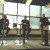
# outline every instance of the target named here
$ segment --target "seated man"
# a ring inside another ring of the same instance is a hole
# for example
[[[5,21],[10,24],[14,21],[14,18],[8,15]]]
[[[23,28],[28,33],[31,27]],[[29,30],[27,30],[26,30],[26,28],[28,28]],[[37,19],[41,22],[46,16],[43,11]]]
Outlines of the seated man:
[[[27,30],[27,36],[29,34],[31,30],[29,20],[28,22],[26,15],[22,21],[21,20],[22,24],[23,34],[24,37],[26,33]],[[28,39],[28,36],[27,37]]]
[[[0,32],[2,35],[1,31],[3,30],[7,30],[5,34],[9,34],[8,33],[10,29],[8,26],[9,26],[9,20],[8,20],[6,15],[3,15],[3,17],[0,21]]]

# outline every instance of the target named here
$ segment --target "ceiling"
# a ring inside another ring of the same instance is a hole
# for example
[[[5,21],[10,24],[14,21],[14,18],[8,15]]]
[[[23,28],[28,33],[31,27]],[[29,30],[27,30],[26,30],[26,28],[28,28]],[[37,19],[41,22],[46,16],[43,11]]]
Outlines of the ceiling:
[[[25,5],[26,0],[4,0],[10,2],[20,3],[24,3]]]
[[[49,3],[50,3],[50,0],[32,0],[31,5],[42,5],[43,6]],[[25,4],[27,0],[4,0],[10,2],[20,3],[24,3]]]
[[[43,6],[49,3],[50,3],[50,0],[32,0],[31,5],[43,5]]]

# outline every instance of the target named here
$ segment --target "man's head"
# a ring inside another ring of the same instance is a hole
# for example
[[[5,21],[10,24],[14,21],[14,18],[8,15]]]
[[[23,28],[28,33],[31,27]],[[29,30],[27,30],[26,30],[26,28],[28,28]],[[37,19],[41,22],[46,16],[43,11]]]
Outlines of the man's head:
[[[8,17],[5,15],[3,15],[3,18],[6,19]]]
[[[43,14],[43,17],[45,17],[45,14]]]
[[[24,19],[27,19],[27,16],[24,16]]]

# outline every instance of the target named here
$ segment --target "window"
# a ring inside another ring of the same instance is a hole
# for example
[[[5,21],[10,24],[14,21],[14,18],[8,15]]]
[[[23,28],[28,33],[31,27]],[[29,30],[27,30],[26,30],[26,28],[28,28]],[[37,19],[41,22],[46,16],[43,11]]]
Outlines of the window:
[[[42,6],[42,15],[44,13],[46,17],[50,17],[50,8],[48,8],[44,6]]]
[[[30,7],[30,16],[39,17],[40,17],[40,6],[32,5]]]
[[[3,13],[3,4],[0,4],[0,13]]]
[[[17,3],[7,2],[5,2],[4,5],[4,14],[8,14],[17,15]]]
[[[2,15],[0,15],[0,19],[2,19]]]
[[[49,31],[50,29],[50,24],[49,26]],[[49,21],[50,23],[50,19],[48,19]]]
[[[16,18],[17,12],[17,3],[9,2],[5,2],[4,5],[4,14],[8,14],[7,17],[9,20],[9,25],[10,29],[13,29],[13,23],[16,23],[17,17]],[[15,16],[14,17],[14,15],[15,15]]]
[[[21,24],[21,21],[24,18],[25,15],[28,16],[30,15],[30,27],[31,27],[31,29],[39,29],[40,28],[40,22],[39,22],[39,18],[35,18],[35,17],[40,17],[40,6],[30,5],[30,14],[29,14],[29,6],[26,6],[25,4],[19,3],[17,4],[17,3],[13,3],[13,2],[6,2],[4,3],[4,14],[6,14],[7,15],[7,17],[9,19],[9,22],[10,22],[9,26],[10,28],[13,29],[13,23],[19,23],[17,24],[17,28],[19,28],[20,29],[20,25],[19,24]],[[17,5],[18,5],[18,10],[17,10]],[[18,14],[17,14],[17,11],[18,11]],[[29,20],[29,17],[27,18]],[[37,13],[37,12],[39,12]],[[18,16],[19,15],[19,16]]]
[[[7,15],[7,19],[9,20],[9,25],[10,29],[13,29],[13,23],[16,23],[16,16],[13,16]]]
[[[40,21],[39,23],[40,18],[36,18],[30,17],[30,27],[33,29],[39,29],[40,27]]]
[[[18,3],[18,15],[22,15],[26,16],[24,15],[29,16],[29,6],[27,6],[24,4]]]

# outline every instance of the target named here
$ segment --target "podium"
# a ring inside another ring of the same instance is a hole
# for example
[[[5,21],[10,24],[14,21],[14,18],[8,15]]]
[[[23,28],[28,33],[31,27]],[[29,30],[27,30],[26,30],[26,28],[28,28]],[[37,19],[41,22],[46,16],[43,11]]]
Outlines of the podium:
[[[49,26],[47,25],[46,27],[44,24],[43,29],[44,30],[48,30]]]

